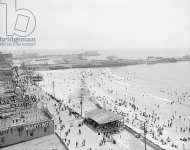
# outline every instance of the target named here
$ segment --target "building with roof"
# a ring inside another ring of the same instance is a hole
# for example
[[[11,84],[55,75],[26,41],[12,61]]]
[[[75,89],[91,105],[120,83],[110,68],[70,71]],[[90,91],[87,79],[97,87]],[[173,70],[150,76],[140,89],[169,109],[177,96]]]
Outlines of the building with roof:
[[[57,136],[56,134],[52,134],[50,135],[41,137],[36,139],[32,139],[32,140],[20,143],[6,147],[5,147],[0,150],[68,150],[67,148]]]
[[[54,122],[51,115],[47,109],[41,108],[36,108],[38,101],[36,95],[32,94],[32,92],[26,89],[32,84],[33,76],[26,67],[20,68],[21,73],[19,73],[18,69],[13,69],[10,62],[0,64],[0,82],[1,80],[0,87],[0,148],[27,141],[48,135],[54,134]],[[4,62],[9,55],[5,57],[3,54],[2,58],[0,53],[0,61]]]
[[[104,133],[114,133],[118,132],[121,127],[122,127],[123,119],[120,115],[118,115],[113,112],[104,109],[100,109],[99,108],[95,109],[86,113],[85,118],[87,124],[94,128],[96,131]]]
[[[108,111],[104,109],[95,109],[86,113],[86,118],[90,119],[94,121],[99,124],[99,125],[108,123],[121,120],[122,118],[122,117],[114,113],[115,112]]]
[[[26,141],[40,137],[52,134],[54,133],[54,122],[48,112],[44,108],[44,110],[36,108],[33,108],[25,110],[20,110],[15,113],[12,113],[12,115],[5,119],[0,119],[0,148],[3,147],[22,142]]]

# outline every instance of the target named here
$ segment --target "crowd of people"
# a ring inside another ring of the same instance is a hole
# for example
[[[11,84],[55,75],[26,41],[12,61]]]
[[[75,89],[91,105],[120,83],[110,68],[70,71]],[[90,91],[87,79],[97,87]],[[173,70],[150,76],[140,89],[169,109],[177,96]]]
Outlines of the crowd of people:
[[[129,86],[123,84],[123,90],[121,93],[121,84],[118,85],[119,82],[124,80],[122,79],[116,78],[109,73],[107,73],[104,71],[95,72],[91,70],[86,72],[86,78],[88,87],[91,91],[92,95],[97,101],[99,103],[103,106],[121,115],[125,118],[125,123],[142,130],[143,128],[143,123],[146,122],[147,134],[151,136],[154,140],[158,141],[164,145],[168,145],[172,147],[178,148],[180,142],[176,142],[176,136],[178,141],[180,140],[182,144],[183,150],[190,145],[190,118],[181,114],[179,110],[174,106],[172,110],[167,117],[163,117],[160,112],[163,108],[163,104],[160,105],[158,101],[153,104],[153,107],[149,108],[148,104],[144,105],[139,105],[138,101],[139,97],[133,94],[129,94]],[[173,94],[167,90],[165,91],[160,91],[166,93],[172,98],[173,98],[171,103],[165,103],[164,105],[174,105],[179,104],[184,105],[184,102],[189,103],[189,99],[190,95],[187,91],[179,92],[176,89]],[[145,97],[145,93],[141,93],[141,97]]]
[[[69,106],[73,106],[71,102],[69,103],[64,103],[64,101],[56,98],[52,95],[44,92],[40,93],[39,92],[40,89],[32,88],[34,89],[31,89],[34,93],[37,92],[37,98],[41,99],[42,103],[46,106],[46,104],[48,108],[51,113],[54,117],[55,124],[55,128],[56,132],[61,139],[69,149],[82,149],[93,150],[96,146],[100,147],[104,146],[106,147],[104,148],[109,150],[113,146],[106,146],[106,140],[105,135],[92,132],[97,138],[95,139],[91,139],[95,141],[90,142],[88,137],[87,130],[91,130],[91,129],[87,127],[84,123],[85,120],[81,117],[79,113],[77,113],[74,109]]]
[[[190,146],[190,120],[188,112],[188,107],[190,95],[188,91],[175,89],[167,89],[161,88],[159,92],[161,95],[165,95],[167,99],[163,99],[152,96],[141,88],[137,89],[130,84],[136,77],[132,78],[133,74],[129,74],[129,77],[119,77],[112,74],[109,70],[105,69],[84,69],[80,72],[79,70],[76,74],[80,74],[82,71],[82,76],[79,75],[78,79],[82,78],[86,80],[82,81],[84,82],[85,86],[89,99],[98,105],[119,114],[124,117],[125,124],[133,128],[134,130],[143,132],[143,128],[144,122],[146,122],[147,136],[149,138],[156,142],[166,146],[171,149],[175,147],[181,149],[188,149]],[[65,101],[69,105],[74,109],[79,110],[80,104],[73,103],[73,98],[65,98],[64,103]],[[71,82],[75,85],[74,80],[78,80],[73,78],[70,82],[65,79],[67,89],[72,93],[72,89],[70,86]],[[76,141],[75,146],[83,145],[77,141]],[[183,111],[180,109],[185,109],[186,107],[187,111]],[[105,142],[102,141],[101,144]]]

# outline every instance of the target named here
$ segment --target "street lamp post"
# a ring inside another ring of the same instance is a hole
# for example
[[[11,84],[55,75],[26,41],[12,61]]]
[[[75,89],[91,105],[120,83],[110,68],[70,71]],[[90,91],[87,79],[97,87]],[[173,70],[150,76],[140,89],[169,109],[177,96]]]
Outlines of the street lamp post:
[[[146,125],[147,119],[147,115],[146,106],[145,108],[145,116],[144,129],[144,134],[145,146],[145,150],[147,149],[147,142],[146,137],[147,129]]]
[[[147,133],[146,128],[146,122],[144,122],[144,136],[145,146],[145,150],[147,149],[146,146],[146,131]]]
[[[81,99],[80,103],[81,107],[81,118],[82,116],[82,99],[83,97],[81,92]]]

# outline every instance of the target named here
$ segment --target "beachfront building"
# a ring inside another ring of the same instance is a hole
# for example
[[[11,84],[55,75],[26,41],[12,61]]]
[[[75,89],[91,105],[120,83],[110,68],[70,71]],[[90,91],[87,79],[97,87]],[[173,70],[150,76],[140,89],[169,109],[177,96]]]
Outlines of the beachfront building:
[[[39,108],[35,107],[38,105],[38,101],[35,95],[30,93],[25,93],[23,94],[19,88],[18,86],[15,91],[7,93],[3,92],[0,93],[0,148],[3,147],[29,140],[47,135],[53,134],[54,132],[54,123],[50,114],[47,109],[41,108]]]
[[[14,144],[19,143],[40,137],[48,135],[54,134],[54,122],[51,115],[48,110],[43,107],[43,105],[39,108],[39,101],[34,93],[33,94],[29,87],[31,87],[35,78],[35,82],[37,77],[33,75],[33,70],[30,70],[26,67],[24,65],[19,68],[12,66],[9,60],[9,55],[4,55],[0,53],[0,61],[2,62],[0,65],[0,148],[8,146]],[[37,79],[41,79],[38,75]]]
[[[51,116],[49,114],[44,108],[44,110],[36,108],[32,108],[30,109],[24,110],[20,110],[5,119],[1,119],[0,122],[0,148],[3,147],[22,142],[30,140],[36,138],[52,134],[54,133],[54,123]]]
[[[88,125],[89,125],[93,128],[98,132],[105,134],[105,135],[117,133],[122,129],[123,124],[122,117],[118,115],[113,112],[105,110],[106,109],[101,109],[97,108],[97,109],[92,110],[86,113],[86,119],[85,119]]]

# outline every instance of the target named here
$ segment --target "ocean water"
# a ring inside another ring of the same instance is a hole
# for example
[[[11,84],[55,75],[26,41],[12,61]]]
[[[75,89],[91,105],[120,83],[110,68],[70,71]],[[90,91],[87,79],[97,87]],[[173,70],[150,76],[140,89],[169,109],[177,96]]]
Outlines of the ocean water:
[[[190,94],[190,62],[186,61],[183,62],[169,63],[162,63],[150,65],[138,65],[119,67],[107,68],[114,74],[118,76],[123,77],[125,78],[125,82],[128,82],[133,84],[138,88],[143,91],[149,92],[157,96],[160,96],[164,98],[169,98],[167,94],[160,91],[165,91],[172,92],[177,91],[178,93],[187,92]],[[69,70],[60,70],[56,71],[50,71],[50,72],[55,74],[54,79],[55,80],[59,80],[60,85],[63,81],[64,83],[64,78],[63,78],[68,71],[69,73]],[[72,69],[74,74],[77,74],[77,69]],[[48,72],[45,72],[44,76],[48,76]],[[189,101],[187,101],[190,105],[190,98],[189,96]],[[47,77],[44,78],[47,79]],[[51,83],[50,84],[52,87]]]
[[[53,86],[52,82],[55,81],[55,96],[65,101],[66,102],[70,98],[77,102],[81,84],[80,79],[81,78],[80,73],[83,70],[95,72],[100,72],[113,73],[116,80],[113,84],[108,83],[107,87],[122,91],[122,87],[128,86],[124,92],[130,96],[136,97],[136,104],[142,111],[146,105],[146,111],[150,113],[154,110],[160,117],[160,125],[165,124],[171,119],[171,116],[175,114],[175,119],[173,122],[173,128],[165,128],[164,132],[164,136],[170,136],[175,141],[181,150],[183,142],[179,141],[179,137],[189,137],[189,131],[183,134],[179,132],[180,127],[189,128],[190,122],[190,62],[177,62],[175,63],[164,63],[149,65],[137,65],[120,67],[106,68],[91,68],[58,70],[44,71],[39,72],[44,76],[44,81],[40,85],[48,92],[52,94],[54,93]],[[92,108],[91,103],[86,106],[85,110]],[[185,148],[190,149],[190,144],[187,143]],[[180,114],[183,118],[182,120],[178,119]],[[185,98],[183,97],[183,93],[187,93]],[[128,84],[119,84],[121,82],[125,82]],[[96,79],[102,76],[96,75]],[[179,96],[183,100],[178,101]],[[175,103],[171,104],[172,101],[175,101]],[[159,103],[159,108],[156,107]],[[175,130],[177,126],[177,132]],[[119,80],[120,82],[116,82]],[[160,92],[165,91],[167,92]],[[133,112],[130,113],[133,114]]]
[[[190,62],[186,61],[183,62],[169,63],[164,63],[149,65],[140,65],[132,66],[118,67],[111,68],[112,73],[116,74],[116,75],[124,77],[128,79],[127,82],[132,82],[136,84],[140,87],[144,88],[149,91],[155,93],[160,93],[160,90],[167,90],[171,91],[178,90],[176,91],[186,92],[190,93]]]
[[[102,50],[98,52],[103,56],[116,56],[120,58],[126,59],[135,58],[146,58],[147,56],[168,57],[181,57],[185,55],[190,54],[190,50],[188,49],[110,49],[106,50]]]

